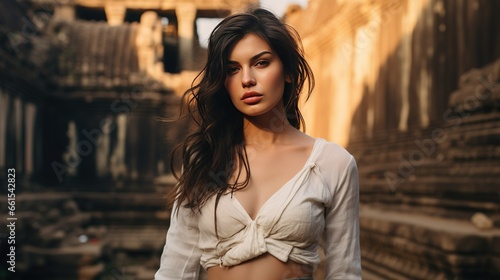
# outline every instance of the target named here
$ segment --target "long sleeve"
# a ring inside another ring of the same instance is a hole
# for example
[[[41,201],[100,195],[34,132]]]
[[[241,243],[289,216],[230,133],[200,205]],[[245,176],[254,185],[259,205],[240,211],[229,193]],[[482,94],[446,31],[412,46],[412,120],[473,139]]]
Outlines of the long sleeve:
[[[159,270],[155,273],[155,280],[194,280],[198,279],[200,264],[201,251],[198,246],[199,236],[199,232],[196,218],[192,211],[181,206],[178,214],[174,211],[172,211],[170,222],[170,226],[167,233],[166,241],[161,258]],[[177,205],[174,205],[174,210]]]
[[[359,196],[358,173],[355,159],[351,156],[345,169],[338,179],[338,184],[334,190],[332,204],[326,209],[325,218],[324,246],[325,254],[325,279],[329,280],[338,279],[344,280],[361,279],[361,267],[359,237]]]

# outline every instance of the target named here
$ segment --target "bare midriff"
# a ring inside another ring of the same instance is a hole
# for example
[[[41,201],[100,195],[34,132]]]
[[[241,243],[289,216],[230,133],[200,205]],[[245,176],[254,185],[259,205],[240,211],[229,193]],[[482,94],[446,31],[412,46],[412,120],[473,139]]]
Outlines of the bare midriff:
[[[208,280],[232,280],[236,279],[241,280],[278,280],[303,277],[312,276],[312,267],[296,263],[292,261],[282,262],[271,255],[267,253],[258,257],[242,263],[238,265],[230,267],[225,267],[215,266],[208,268],[207,272],[208,274]]]

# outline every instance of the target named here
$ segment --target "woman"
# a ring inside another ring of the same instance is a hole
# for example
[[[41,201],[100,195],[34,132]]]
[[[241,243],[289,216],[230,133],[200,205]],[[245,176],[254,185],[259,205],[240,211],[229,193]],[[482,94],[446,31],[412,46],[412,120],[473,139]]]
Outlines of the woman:
[[[188,105],[188,114],[196,122],[196,130],[189,135],[181,146],[183,168],[174,192],[174,207],[159,270],[154,279],[197,279],[200,264],[207,270],[208,280],[253,280],[312,279],[312,273],[321,260],[317,251],[320,240],[325,252],[325,279],[361,279],[359,245],[357,168],[354,158],[340,146],[321,139],[315,139],[299,131],[303,121],[298,105],[300,93],[305,82],[309,85],[308,98],[314,83],[312,73],[304,58],[297,33],[265,9],[256,9],[249,12],[230,16],[222,21],[211,34],[208,47],[208,61],[199,76],[201,80],[184,95]]]

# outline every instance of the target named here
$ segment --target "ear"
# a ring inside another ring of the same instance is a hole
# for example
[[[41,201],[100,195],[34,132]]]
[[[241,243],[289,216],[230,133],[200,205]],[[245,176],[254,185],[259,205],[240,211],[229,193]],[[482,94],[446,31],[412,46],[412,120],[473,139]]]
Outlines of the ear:
[[[285,77],[285,82],[287,83],[291,83],[291,78],[289,74],[286,74]]]

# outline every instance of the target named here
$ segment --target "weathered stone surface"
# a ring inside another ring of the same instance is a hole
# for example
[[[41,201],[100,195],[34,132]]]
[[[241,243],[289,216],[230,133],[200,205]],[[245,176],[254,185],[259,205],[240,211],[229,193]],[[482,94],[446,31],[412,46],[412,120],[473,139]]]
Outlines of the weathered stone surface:
[[[118,26],[109,26],[104,22],[89,22],[77,20],[73,22],[62,22],[54,26],[53,34],[48,35],[57,38],[67,38],[56,42],[53,46],[58,61],[53,78],[60,87],[71,88],[103,88],[112,89],[118,87],[128,87],[141,84],[139,80],[131,78],[140,71],[139,64],[138,51],[134,41],[137,36],[138,24],[126,24]]]
[[[165,241],[165,236],[168,225],[169,212],[165,208],[165,199],[156,193],[101,193],[43,193],[23,193],[16,196],[20,206],[18,216],[25,224],[16,228],[19,232],[17,237],[19,257],[16,261],[19,268],[19,274],[31,279],[98,279],[104,275],[127,275],[136,279],[148,279],[158,267],[159,257]],[[45,215],[50,212],[57,213],[50,216]],[[129,272],[123,274],[122,268]],[[62,211],[52,211],[59,208]],[[38,212],[41,208],[45,212]],[[134,264],[141,263],[140,267]]]
[[[365,139],[372,141],[379,135],[389,132],[396,137],[401,132],[428,128],[437,123],[443,123],[449,116],[444,114],[449,108],[450,97],[456,91],[459,84],[477,85],[481,82],[473,74],[459,82],[459,77],[472,69],[480,69],[476,73],[489,73],[484,79],[491,82],[498,79],[498,65],[493,62],[500,56],[500,35],[495,31],[499,26],[492,20],[495,16],[492,10],[500,8],[499,3],[493,0],[472,1],[432,0],[331,1],[327,0],[311,0],[306,9],[286,15],[287,22],[297,29],[303,40],[306,55],[317,77],[315,92],[303,107],[309,133],[332,140],[345,145]]]
[[[420,273],[430,273],[432,279],[445,279],[451,277],[467,279],[491,279],[498,277],[497,260],[497,242],[500,232],[491,219],[486,219],[486,227],[491,230],[480,230],[471,223],[471,219],[477,211],[493,216],[500,211],[499,172],[500,163],[497,151],[498,147],[497,134],[500,120],[496,114],[478,110],[465,114],[455,111],[455,118],[439,127],[433,127],[431,131],[415,135],[413,141],[403,136],[393,140],[385,133],[386,141],[353,144],[350,149],[359,160],[361,200],[371,211],[361,211],[362,245],[364,259],[370,272],[392,279],[405,278],[430,279]],[[440,130],[442,138],[432,137],[433,132]],[[381,150],[385,156],[377,155]],[[487,76],[489,72],[480,72]],[[407,145],[399,145],[406,141]],[[380,250],[377,254],[372,250]],[[416,263],[421,266],[417,270]],[[404,269],[409,265],[410,269]]]
[[[465,221],[445,219],[418,214],[404,213],[397,213],[390,210],[381,210],[370,207],[362,207],[360,214],[361,218],[360,223],[362,231],[361,239],[363,251],[364,261],[385,266],[386,268],[378,268],[374,272],[382,275],[388,269],[387,276],[401,274],[413,279],[426,279],[427,274],[435,275],[432,279],[440,274],[447,277],[454,275],[481,277],[489,277],[488,271],[492,268],[489,256],[493,243],[494,238],[500,235],[500,229],[488,233],[478,230]],[[368,269],[371,271],[372,266],[368,265]]]

